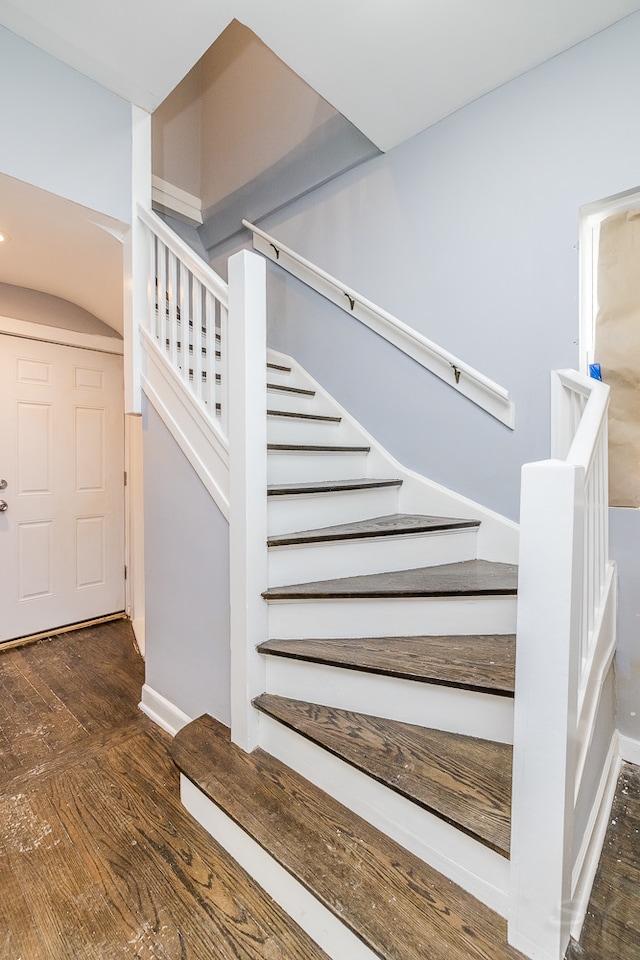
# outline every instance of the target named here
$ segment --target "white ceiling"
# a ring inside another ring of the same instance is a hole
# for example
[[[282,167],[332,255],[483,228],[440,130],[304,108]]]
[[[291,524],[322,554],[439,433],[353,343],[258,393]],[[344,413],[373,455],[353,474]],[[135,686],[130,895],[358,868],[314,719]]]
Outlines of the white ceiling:
[[[478,97],[640,8],[639,0],[260,0],[0,0],[0,23],[131,102],[153,112],[234,17],[250,28],[284,61],[382,150],[390,149]],[[114,328],[122,331],[122,250],[117,235],[122,226],[44,192],[0,174],[0,208],[3,228],[13,239],[0,247],[0,280],[58,295],[83,307]]]
[[[125,225],[11,177],[0,175],[0,211],[2,232],[8,234],[10,241],[0,244],[0,281],[45,292],[76,303],[122,334],[123,327],[122,247],[121,236]]]
[[[125,98],[153,112],[234,17],[248,26],[282,59],[384,151],[391,148],[469,102],[640,8],[640,0],[320,0],[115,0],[89,3],[84,0],[0,0],[0,23]]]

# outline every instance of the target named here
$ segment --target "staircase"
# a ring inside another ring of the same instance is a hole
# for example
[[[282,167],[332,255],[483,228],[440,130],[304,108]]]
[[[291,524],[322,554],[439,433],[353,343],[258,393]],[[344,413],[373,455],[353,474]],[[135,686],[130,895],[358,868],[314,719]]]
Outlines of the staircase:
[[[204,716],[182,729],[174,741],[174,758],[182,774],[182,798],[189,809],[334,958],[517,957],[506,943],[509,861],[517,570],[513,563],[478,557],[482,523],[468,502],[460,500],[460,517],[436,516],[417,507],[434,501],[419,479],[400,471],[296,364],[277,354],[268,355],[268,489],[268,639],[257,648],[264,659],[265,690],[252,704],[261,713],[259,747],[249,755],[232,744],[226,729]],[[500,527],[499,517],[484,520]]]

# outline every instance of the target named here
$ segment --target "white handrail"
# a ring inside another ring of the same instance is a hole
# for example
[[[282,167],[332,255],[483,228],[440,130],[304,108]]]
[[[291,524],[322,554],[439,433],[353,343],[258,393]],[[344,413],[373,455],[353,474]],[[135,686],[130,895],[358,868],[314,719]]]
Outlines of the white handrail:
[[[213,271],[211,267],[195,254],[193,250],[176,234],[167,226],[163,220],[151,211],[139,205],[137,209],[138,217],[189,270],[224,306],[228,308],[228,284]]]
[[[412,328],[347,285],[328,273],[247,220],[242,220],[243,225],[253,233],[255,247],[267,257],[293,274],[369,327],[501,421],[512,428],[514,423],[514,408],[507,390],[465,362]]]

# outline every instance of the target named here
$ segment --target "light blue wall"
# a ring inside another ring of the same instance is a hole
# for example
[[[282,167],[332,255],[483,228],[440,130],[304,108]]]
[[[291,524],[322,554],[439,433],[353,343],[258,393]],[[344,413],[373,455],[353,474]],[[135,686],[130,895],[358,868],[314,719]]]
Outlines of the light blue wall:
[[[403,463],[517,520],[521,464],[549,456],[549,370],[578,364],[579,207],[640,186],[640,12],[486,96],[399,147],[324,186],[260,224],[279,239],[506,387],[516,405],[516,430],[510,432],[337,309],[273,267],[269,272],[271,345],[293,355]],[[618,723],[622,732],[640,741],[640,513],[630,510],[612,510],[611,551],[620,571],[617,677]]]
[[[125,222],[131,220],[131,105],[54,58],[0,26],[0,164],[0,172],[32,184]]]
[[[640,184],[640,123],[636,122],[640,80],[640,13],[486,96],[399,147],[320,188],[260,224],[290,246],[507,388],[516,404],[516,430],[511,433],[348,318],[272,271],[271,344],[294,355],[404,463],[516,519],[518,512],[520,466],[523,462],[549,456],[549,370],[578,363],[578,222],[580,206]]]
[[[153,407],[145,398],[143,413],[145,532],[145,607],[146,683],[185,713],[194,718],[205,712],[230,725],[230,687],[228,525]]]

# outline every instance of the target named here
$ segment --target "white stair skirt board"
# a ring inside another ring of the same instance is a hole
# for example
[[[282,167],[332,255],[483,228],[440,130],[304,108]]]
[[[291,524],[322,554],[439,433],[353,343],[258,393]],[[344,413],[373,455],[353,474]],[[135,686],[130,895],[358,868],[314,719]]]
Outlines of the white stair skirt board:
[[[268,498],[268,534],[273,535],[368,519],[397,512],[398,499],[397,486],[318,494],[287,496],[272,496]]]
[[[286,451],[269,451],[268,453],[267,475],[269,484],[308,482],[362,478],[367,477],[367,451],[361,452]]]
[[[139,704],[139,709],[154,722],[173,737],[193,719],[148,685],[144,684],[142,690],[142,698]]]
[[[277,639],[360,637],[466,635],[515,633],[516,596],[490,596],[454,598],[333,599],[321,600],[269,600],[269,636]]]
[[[623,761],[635,764],[640,766],[640,741],[627,736],[623,734],[619,734],[619,748],[620,756]]]
[[[263,715],[260,721],[260,746],[400,844],[504,917],[508,914],[509,861],[444,821],[428,812],[267,716]]]
[[[279,904],[296,923],[334,960],[379,960],[378,955],[374,953],[287,871],[187,778],[181,773],[180,778],[182,803],[190,814],[220,843],[240,866],[245,869],[270,897]]]
[[[454,688],[440,684],[420,682],[270,655],[266,657],[266,689],[268,693],[389,719],[510,744],[513,740],[513,698]]]
[[[571,934],[578,942],[586,913],[592,887],[602,850],[621,766],[619,736],[615,730],[603,769],[581,848],[578,852],[572,875],[572,894],[573,900],[572,913]]]
[[[390,536],[272,547],[269,551],[269,586],[276,586],[291,583],[320,580],[329,575],[336,578],[423,567],[475,559],[477,554],[477,528],[463,528],[458,530],[399,536]]]

